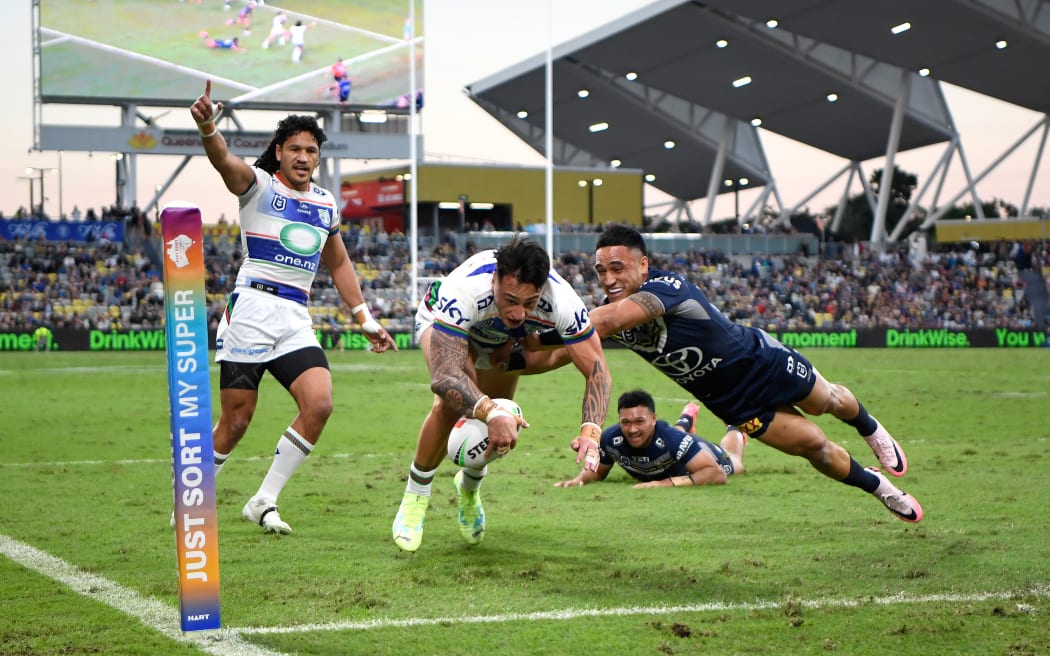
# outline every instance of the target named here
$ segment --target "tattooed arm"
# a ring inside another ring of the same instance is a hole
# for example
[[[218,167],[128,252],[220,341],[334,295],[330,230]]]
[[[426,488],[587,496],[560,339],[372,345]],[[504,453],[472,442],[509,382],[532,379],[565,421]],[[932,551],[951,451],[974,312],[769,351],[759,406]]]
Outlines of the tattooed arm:
[[[611,378],[598,334],[593,332],[588,339],[566,347],[576,367],[586,377],[585,392],[582,405],[582,422],[579,436],[573,441],[572,446],[578,453],[577,462],[586,457],[585,470],[596,471],[598,466],[598,446],[603,425],[608,411],[611,389]]]
[[[470,416],[476,404],[484,395],[468,374],[469,345],[467,340],[434,329],[431,332],[429,361],[431,373],[431,388],[434,393],[442,398],[448,406],[458,411],[463,415]]]
[[[590,319],[599,335],[603,339],[620,332],[646,323],[664,314],[665,309],[661,300],[655,295],[646,291],[638,291],[624,299],[598,307],[590,311]]]
[[[430,339],[429,362],[431,373],[431,389],[450,407],[463,416],[472,416],[485,422],[489,428],[489,444],[486,455],[495,450],[502,455],[516,446],[519,426],[527,426],[523,419],[516,418],[506,411],[501,409],[482,392],[468,372],[469,366],[469,341],[433,329]]]

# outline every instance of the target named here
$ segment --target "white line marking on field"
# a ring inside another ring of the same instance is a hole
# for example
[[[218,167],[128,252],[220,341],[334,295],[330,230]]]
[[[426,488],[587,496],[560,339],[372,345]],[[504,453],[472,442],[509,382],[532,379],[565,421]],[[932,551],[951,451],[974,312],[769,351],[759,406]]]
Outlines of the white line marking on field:
[[[105,578],[86,572],[63,560],[0,533],[0,552],[11,560],[46,577],[64,584],[79,594],[107,605],[138,620],[143,624],[171,639],[192,644],[206,653],[218,656],[283,656],[283,652],[275,652],[252,644],[242,639],[238,633],[227,629],[216,631],[185,633],[181,631],[179,614],[177,610],[154,598],[144,596]]]
[[[764,601],[747,603],[716,602],[673,606],[647,606],[616,608],[570,609],[564,610],[463,617],[380,619],[278,627],[255,627],[231,628],[230,631],[243,635],[284,634],[317,631],[336,631],[396,628],[420,626],[560,620],[567,620],[588,617],[630,616],[693,612],[725,612],[766,610],[780,608],[790,602],[809,608],[849,608],[867,605],[895,605],[909,603],[963,603],[1013,599],[1025,594],[1050,598],[1050,584],[1042,587],[1016,592],[989,592],[985,593],[912,595],[905,593],[883,597],[873,597],[854,599],[833,599]]]
[[[30,462],[0,462],[0,468],[7,467],[16,468],[38,468],[84,466],[149,464],[171,463],[171,459],[126,459],[124,460],[90,460],[68,461]],[[401,455],[391,452],[381,453],[351,454],[347,453],[321,454],[311,456],[312,460],[337,459],[348,459],[387,458]],[[236,459],[239,461],[250,461],[271,460],[273,455],[264,455],[260,456],[248,456]]]
[[[61,559],[0,533],[0,553],[17,563],[46,577],[61,582],[85,597],[96,600],[139,620],[146,626],[174,640],[190,643],[208,653],[217,656],[285,656],[282,652],[271,651],[245,641],[241,636],[329,631],[363,630],[458,624],[502,623],[514,621],[554,621],[590,617],[661,615],[670,613],[751,611],[777,609],[790,602],[808,608],[850,608],[868,605],[894,605],[912,603],[968,603],[995,600],[1011,600],[1027,594],[1050,599],[1050,584],[1020,591],[973,593],[948,593],[921,595],[902,593],[888,596],[845,599],[783,600],[733,603],[719,602],[671,606],[639,606],[635,607],[576,609],[461,617],[383,619],[323,623],[276,627],[246,627],[194,633],[182,633],[177,610],[156,599],[144,596],[105,578],[85,572]],[[1020,611],[1029,612],[1023,604],[1017,604]]]

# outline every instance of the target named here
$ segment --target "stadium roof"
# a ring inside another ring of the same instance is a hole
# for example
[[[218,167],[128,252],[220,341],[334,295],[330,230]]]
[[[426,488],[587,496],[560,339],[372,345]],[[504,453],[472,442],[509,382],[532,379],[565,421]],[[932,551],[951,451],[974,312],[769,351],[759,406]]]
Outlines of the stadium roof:
[[[1050,61],[1050,38],[1031,23],[1050,24],[1046,0],[1023,1],[1028,18],[1010,18],[1006,12],[1015,3],[972,0],[880,0],[871,4],[847,0],[660,0],[553,49],[555,164],[609,166],[612,159],[655,176],[651,184],[684,201],[708,196],[715,177],[729,179],[749,178],[751,187],[771,181],[754,120],[763,128],[855,162],[885,155],[897,99],[906,97],[898,151],[947,141],[954,133],[938,79],[1045,112],[1050,106],[1050,87],[1042,70],[1031,80],[1022,62]],[[545,52],[467,87],[471,98],[540,152],[545,152]],[[911,29],[894,34],[891,28],[910,21]],[[1006,49],[996,49],[996,42],[1006,39]],[[931,69],[928,77],[916,73],[923,68]]]

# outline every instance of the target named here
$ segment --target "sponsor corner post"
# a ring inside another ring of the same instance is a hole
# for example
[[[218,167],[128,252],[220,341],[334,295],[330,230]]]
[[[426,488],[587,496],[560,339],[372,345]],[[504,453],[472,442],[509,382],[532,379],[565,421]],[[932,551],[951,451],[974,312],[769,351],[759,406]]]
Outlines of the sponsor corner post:
[[[161,221],[164,246],[165,329],[169,391],[171,445],[173,458],[175,535],[178,566],[181,627],[184,632],[220,629],[218,534],[214,466],[207,321],[204,284],[204,252],[201,214],[196,206],[183,203],[170,203],[162,210]]]

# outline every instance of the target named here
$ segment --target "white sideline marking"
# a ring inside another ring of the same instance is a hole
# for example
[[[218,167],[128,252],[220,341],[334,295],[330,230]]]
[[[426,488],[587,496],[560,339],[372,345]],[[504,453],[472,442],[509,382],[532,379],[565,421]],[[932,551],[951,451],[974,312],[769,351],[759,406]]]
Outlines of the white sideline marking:
[[[764,601],[747,603],[732,603],[718,602],[672,606],[647,606],[616,608],[570,609],[564,610],[463,617],[385,619],[337,622],[279,627],[247,627],[229,629],[240,635],[284,634],[317,631],[363,630],[422,626],[491,623],[518,621],[570,620],[585,617],[629,616],[692,612],[726,612],[767,610],[781,608],[787,603],[794,603],[807,608],[849,608],[867,605],[893,605],[909,603],[931,603],[935,602],[962,603],[1012,599],[1024,594],[1050,598],[1050,585],[1042,587],[1018,592],[990,592],[986,593],[911,595],[904,593],[889,596],[854,599],[833,599]],[[1030,612],[1018,604],[1019,611]]]
[[[286,656],[281,652],[275,652],[244,641],[240,636],[328,631],[364,630],[421,626],[563,620],[590,617],[626,616],[694,612],[725,612],[777,609],[790,602],[808,608],[849,608],[867,605],[895,605],[909,603],[963,603],[1015,599],[1023,594],[1050,598],[1050,584],[1026,590],[1010,592],[952,593],[921,595],[900,594],[869,598],[762,601],[746,603],[717,602],[672,606],[649,606],[581,609],[460,617],[382,619],[273,627],[227,628],[217,631],[182,634],[177,611],[156,599],[144,596],[102,577],[85,572],[65,561],[0,533],[0,552],[11,560],[48,578],[61,582],[83,596],[97,600],[138,620],[148,627],[174,640],[191,643],[207,653],[217,656]],[[1029,607],[1017,604],[1021,612],[1032,612]]]
[[[0,552],[11,560],[46,577],[64,584],[79,594],[102,603],[136,619],[146,626],[173,640],[192,644],[203,651],[216,656],[283,656],[282,652],[268,650],[243,640],[238,633],[227,629],[217,631],[182,633],[178,610],[154,598],[144,596],[105,578],[86,572],[63,560],[0,533]]]

